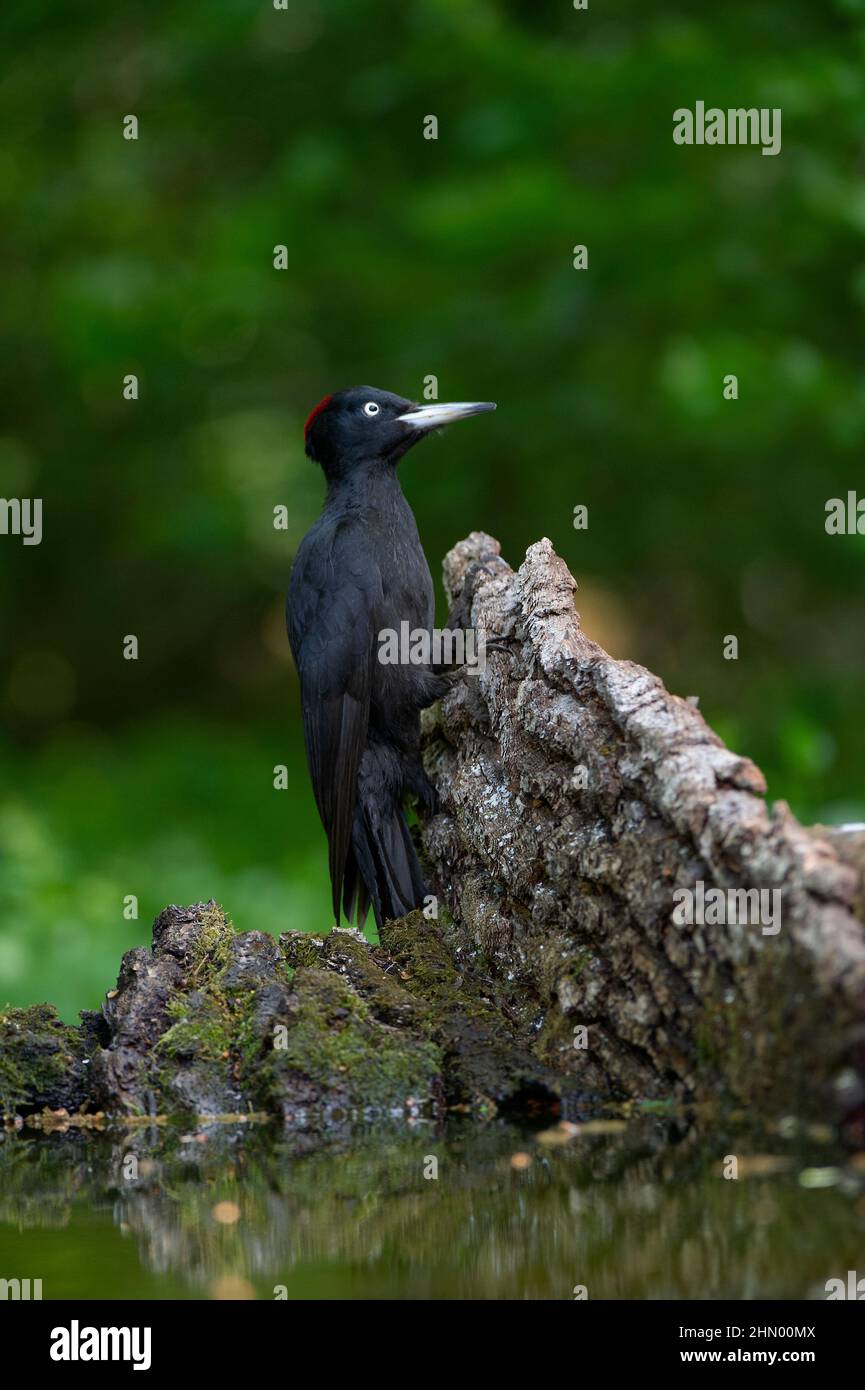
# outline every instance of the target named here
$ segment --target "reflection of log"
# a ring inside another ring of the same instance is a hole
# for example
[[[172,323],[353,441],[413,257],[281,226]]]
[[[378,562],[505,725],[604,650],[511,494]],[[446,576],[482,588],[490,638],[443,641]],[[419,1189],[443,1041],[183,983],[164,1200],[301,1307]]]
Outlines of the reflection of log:
[[[806,1138],[771,1136],[771,1155],[752,1152],[749,1128],[688,1127],[683,1120],[646,1116],[599,1134],[583,1126],[564,1143],[554,1129],[534,1136],[505,1124],[381,1126],[361,1136],[330,1132],[318,1152],[308,1153],[308,1138],[262,1126],[139,1127],[87,1141],[69,1136],[62,1143],[31,1145],[0,1143],[0,1219],[14,1231],[37,1232],[47,1298],[113,1295],[118,1261],[49,1259],[62,1240],[67,1248],[83,1211],[87,1212],[89,1250],[102,1248],[99,1231],[111,1220],[136,1247],[143,1268],[182,1281],[194,1296],[272,1299],[275,1286],[294,1278],[294,1292],[309,1293],[310,1266],[331,1271],[329,1284],[316,1284],[316,1295],[345,1294],[345,1270],[362,1270],[366,1298],[569,1299],[576,1279],[588,1286],[590,1299],[701,1298],[825,1298],[827,1278],[856,1265],[861,1243],[850,1195],[861,1187],[862,1175],[851,1163],[841,1185],[814,1194],[798,1184]],[[730,1145],[740,1155],[737,1188],[719,1177]],[[241,1207],[241,1219],[223,1225],[213,1213],[220,1202]],[[804,1150],[818,1162],[839,1161],[837,1150],[815,1143]],[[439,1180],[428,1180],[430,1155],[437,1159]],[[760,1173],[777,1173],[770,1185]]]
[[[574,604],[575,581],[546,539],[534,544],[516,574],[500,557],[493,538],[475,532],[445,557],[444,582],[461,620],[512,639],[509,650],[489,653],[485,672],[463,679],[426,719],[426,762],[440,794],[441,810],[422,830],[432,874],[455,919],[458,940],[482,956],[500,983],[509,981],[515,1010],[537,1015],[539,1055],[575,1074],[587,1088],[646,1095],[688,1090],[803,1103],[833,1079],[853,1101],[862,1087],[840,1069],[850,1062],[861,1074],[865,1057],[865,931],[853,911],[861,879],[823,837],[801,828],[783,803],[767,810],[763,777],[754,763],[729,751],[705,723],[692,701],[669,695],[658,677],[632,663],[613,659],[583,633]],[[695,889],[699,880],[707,890],[741,888],[780,892],[780,930],[772,936],[757,925],[673,925],[674,890]],[[587,1049],[574,1049],[574,1027],[587,1024]]]

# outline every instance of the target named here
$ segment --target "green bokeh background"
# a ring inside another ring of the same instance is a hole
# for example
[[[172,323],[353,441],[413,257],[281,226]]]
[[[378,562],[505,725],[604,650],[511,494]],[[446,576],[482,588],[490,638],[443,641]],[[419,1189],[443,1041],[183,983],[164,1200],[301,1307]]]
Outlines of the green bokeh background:
[[[496,534],[513,563],[546,534],[576,573],[585,628],[617,655],[647,663],[766,771],[771,791],[807,820],[865,818],[862,718],[865,536],[826,536],[825,501],[865,487],[865,183],[865,5],[859,0],[662,4],[592,0],[584,13],[565,0],[306,0],[276,12],[270,0],[127,0],[119,10],[55,0],[6,0],[0,20],[0,246],[2,250],[0,495],[44,498],[44,541],[36,548],[0,535],[0,1001],[56,1000],[66,1018],[98,1003],[124,949],[149,940],[149,920],[166,902],[218,897],[243,929],[327,928],[325,849],[304,770],[296,688],[282,632],[282,604],[293,552],[320,505],[322,480],[301,449],[304,416],[326,391],[363,381],[417,398],[433,373],[442,399],[497,399],[500,411],[435,438],[405,460],[402,477],[434,570],[452,542],[476,527]],[[783,152],[673,145],[671,112],[696,103],[782,108]],[[140,400],[122,399],[125,374],[140,376]],[[739,400],[722,399],[724,374],[739,376]],[[724,635],[739,636],[739,661],[722,659]],[[139,661],[122,659],[124,635],[139,637]],[[575,504],[589,506],[589,530],[573,530]],[[274,765],[288,765],[289,790],[273,790]],[[589,269],[572,268],[574,245],[589,246]],[[138,141],[121,138],[127,113],[140,120]],[[273,269],[273,246],[287,246],[289,269]],[[288,506],[289,530],[273,529],[276,505]],[[427,115],[439,118],[438,140],[422,138]],[[122,916],[128,894],[139,898],[138,920]]]

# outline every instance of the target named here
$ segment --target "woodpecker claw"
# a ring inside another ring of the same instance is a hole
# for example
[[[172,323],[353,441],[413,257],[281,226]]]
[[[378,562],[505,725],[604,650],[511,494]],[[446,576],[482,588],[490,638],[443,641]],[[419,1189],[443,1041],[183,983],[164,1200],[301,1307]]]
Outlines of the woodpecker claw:
[[[506,637],[501,636],[493,639],[485,639],[485,652],[500,652],[511,655],[512,654],[512,646],[517,640],[514,636]]]

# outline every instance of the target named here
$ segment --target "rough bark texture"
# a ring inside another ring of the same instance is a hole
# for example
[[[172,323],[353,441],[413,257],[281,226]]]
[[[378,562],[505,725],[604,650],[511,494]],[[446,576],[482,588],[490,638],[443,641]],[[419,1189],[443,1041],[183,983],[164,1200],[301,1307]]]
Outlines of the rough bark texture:
[[[485,672],[462,680],[426,719],[425,758],[442,806],[422,831],[431,871],[468,949],[475,950],[501,983],[510,982],[513,1008],[520,1018],[533,1011],[539,1028],[537,1054],[600,1093],[717,1095],[823,1106],[833,1084],[846,1108],[860,1100],[865,1042],[865,930],[855,911],[861,895],[861,843],[833,849],[831,832],[808,832],[782,803],[766,807],[764,778],[753,762],[730,751],[705,723],[693,701],[674,696],[644,667],[612,658],[584,634],[574,604],[575,581],[546,538],[531,547],[517,573],[503,561],[494,538],[475,532],[446,556],[443,579],[454,606],[452,620],[510,638],[507,651],[489,652]],[[674,925],[674,889],[694,889],[698,880],[708,888],[780,890],[782,916],[778,935],[764,935],[759,925]],[[587,1048],[574,1048],[576,1025],[587,1026]]]

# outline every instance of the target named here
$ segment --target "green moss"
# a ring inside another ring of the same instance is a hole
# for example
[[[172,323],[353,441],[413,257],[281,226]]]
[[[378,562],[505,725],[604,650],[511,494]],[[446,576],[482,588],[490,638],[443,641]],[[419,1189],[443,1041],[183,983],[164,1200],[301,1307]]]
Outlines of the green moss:
[[[180,995],[169,1003],[167,1013],[176,1022],[159,1038],[155,1049],[173,1058],[191,1058],[210,1061],[216,1061],[228,1054],[232,1043],[231,1017],[226,1000],[216,993],[198,992]]]
[[[204,908],[199,915],[200,931],[195,938],[190,954],[190,982],[195,983],[209,972],[218,972],[227,965],[229,957],[229,947],[234,935],[233,927],[230,920],[216,903]]]
[[[406,988],[403,976],[407,972],[398,972],[388,959],[385,969],[367,942],[351,932],[338,930],[329,934],[324,942],[319,963],[339,972],[368,1004],[375,1017],[388,1025],[410,1027],[421,1020],[423,1011],[414,995]]]
[[[189,959],[188,988],[168,1003],[168,1025],[154,1047],[152,1082],[160,1093],[159,1107],[167,1113],[188,1107],[191,1096],[213,1096],[220,1087],[238,1090],[260,1107],[275,1110],[330,1103],[348,1106],[392,1107],[403,1104],[408,1096],[428,1097],[440,1071],[441,1059],[439,1047],[383,1020],[382,1010],[391,1010],[395,1024],[407,1021],[399,1010],[414,1012],[414,1000],[370,958],[368,947],[348,933],[336,933],[326,941],[301,935],[283,940],[283,957],[291,962],[282,980],[265,973],[254,989],[246,982],[255,975],[254,957],[239,971],[237,950],[221,912],[211,910]],[[337,957],[321,968],[326,954]],[[364,987],[375,996],[364,998]]]
[[[6,1008],[0,1016],[0,1111],[8,1115],[21,1107],[49,1101],[52,1090],[60,1087],[66,1080],[70,1063],[81,1053],[77,1031],[61,1022],[53,1005],[41,1004],[25,1008]]]
[[[255,1010],[255,994],[252,992],[236,1000],[237,1011],[235,1021],[234,1053],[238,1061],[238,1073],[241,1081],[255,1091],[258,1084],[256,1073],[261,1063],[266,1046]]]
[[[314,967],[320,964],[324,948],[324,940],[302,932],[296,932],[284,935],[280,939],[280,946],[288,968],[292,970],[304,967]]]
[[[214,902],[199,912],[199,929],[189,948],[184,990],[169,1001],[166,1008],[169,1023],[152,1048],[149,1084],[157,1090],[159,1109],[164,1113],[209,1112],[213,1107],[224,1110],[237,1089],[237,1079],[244,1060],[244,1028],[252,1006],[253,991],[225,984],[232,964],[232,943],[237,939],[229,919]]]
[[[418,1025],[441,1047],[445,1061],[443,1083],[447,1103],[471,1107],[479,1113],[492,1113],[496,1106],[530,1090],[543,1103],[553,1103],[555,1092],[554,1079],[530,1046],[535,1038],[523,1035],[502,1009],[494,978],[475,973],[474,965],[457,965],[437,922],[428,921],[419,910],[402,919],[387,923],[381,933],[383,946],[398,962],[400,983],[416,998]]]
[[[845,1060],[838,1047],[838,1033],[830,1013],[818,1010],[810,1017],[796,1003],[814,988],[808,965],[792,956],[780,962],[771,950],[756,951],[745,983],[730,997],[707,996],[694,1028],[695,1090],[699,1097],[741,1099],[753,1102],[769,1101],[807,1115],[821,1105],[822,1090]],[[807,1075],[803,1073],[802,1059],[808,1057]]]
[[[542,1026],[538,1033],[534,1050],[541,1059],[557,1071],[567,1071],[572,1069],[575,1055],[574,1044],[574,1029],[583,1021],[576,1016],[567,1015],[552,1007],[546,1012]]]
[[[465,1005],[466,997],[463,978],[457,970],[436,925],[426,920],[419,909],[396,921],[389,922],[382,930],[382,944],[403,966],[401,981],[409,992],[425,1001],[433,1010],[457,1002]]]
[[[246,1084],[254,1094],[257,1086],[256,1069],[262,1047],[252,1028],[255,994],[252,989],[227,987],[224,980],[231,962],[226,944],[231,940],[230,928],[226,937],[225,919],[217,911],[208,925],[208,940],[196,950],[196,963],[190,971],[189,980],[198,979],[198,986],[173,998],[166,1010],[172,1022],[154,1046],[153,1052],[164,1059],[153,1079],[161,1094],[160,1108],[165,1111],[194,1109],[190,1096],[211,1096],[233,1092],[239,1084]]]
[[[376,1021],[369,1005],[335,972],[307,967],[297,970],[295,980],[297,1004],[288,1023],[284,1047],[273,1047],[263,1065],[263,1073],[273,1086],[292,1073],[308,1079],[318,1091],[349,1104],[386,1107],[404,1103],[407,1097],[427,1097],[441,1066],[441,1052],[434,1043],[418,1040]]]
[[[437,1033],[442,1025],[457,1018],[467,1027],[484,1024],[498,1032],[504,1022],[491,994],[492,985],[481,981],[470,971],[458,970],[436,923],[429,921],[418,910],[401,919],[387,923],[382,931],[382,943],[401,965],[400,984],[415,997],[419,1018],[425,1027]]]

